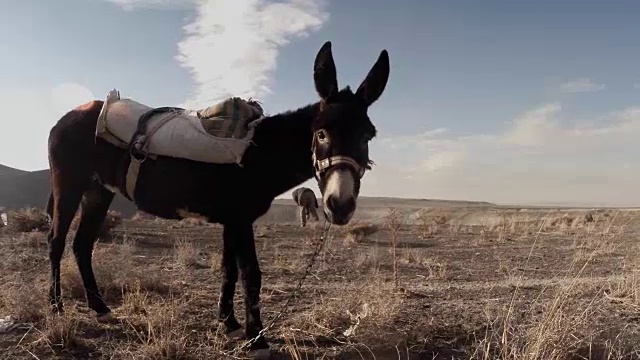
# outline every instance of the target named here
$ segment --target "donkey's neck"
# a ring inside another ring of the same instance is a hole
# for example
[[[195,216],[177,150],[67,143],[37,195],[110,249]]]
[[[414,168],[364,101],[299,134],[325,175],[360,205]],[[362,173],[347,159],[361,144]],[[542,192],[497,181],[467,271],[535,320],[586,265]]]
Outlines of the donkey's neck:
[[[319,110],[319,103],[314,103],[293,111],[289,111],[264,118],[257,127],[253,140],[255,146],[248,149],[249,155],[246,159],[246,165],[258,170],[261,178],[261,184],[269,188],[269,192],[276,196],[310,179],[313,175],[313,169],[311,157],[312,124]]]

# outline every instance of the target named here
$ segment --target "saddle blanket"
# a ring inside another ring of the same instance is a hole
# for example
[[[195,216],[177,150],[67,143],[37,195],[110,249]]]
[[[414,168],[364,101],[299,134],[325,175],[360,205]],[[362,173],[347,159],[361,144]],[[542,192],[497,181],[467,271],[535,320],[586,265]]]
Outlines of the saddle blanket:
[[[147,152],[151,155],[160,155],[211,163],[235,163],[239,164],[254,135],[255,127],[264,116],[262,109],[257,102],[247,101],[233,96],[211,107],[200,110],[171,110],[153,115],[147,124]],[[153,108],[127,98],[120,98],[119,92],[114,89],[107,96],[98,119],[96,135],[122,148],[126,148],[137,129],[139,117]]]

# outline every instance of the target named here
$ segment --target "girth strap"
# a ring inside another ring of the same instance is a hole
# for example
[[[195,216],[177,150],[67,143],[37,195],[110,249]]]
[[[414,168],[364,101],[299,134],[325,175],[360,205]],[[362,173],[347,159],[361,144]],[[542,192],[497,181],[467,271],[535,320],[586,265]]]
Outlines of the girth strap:
[[[148,153],[148,142],[150,137],[160,128],[176,116],[184,111],[184,109],[175,107],[158,107],[150,110],[141,115],[139,119],[137,128],[131,138],[127,149],[129,153],[130,160],[123,181],[124,186],[120,186],[121,191],[125,197],[134,202],[134,195],[142,163],[150,156]],[[157,122],[154,127],[149,129],[149,122],[153,116],[162,113],[168,113],[164,117]]]

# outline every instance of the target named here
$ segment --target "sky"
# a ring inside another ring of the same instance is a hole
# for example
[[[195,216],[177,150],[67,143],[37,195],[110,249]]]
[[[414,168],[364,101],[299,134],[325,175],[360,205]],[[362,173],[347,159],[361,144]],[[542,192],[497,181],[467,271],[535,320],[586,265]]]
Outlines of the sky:
[[[25,0],[4,2],[0,14],[0,41],[3,45],[0,68],[0,107],[4,110],[0,127],[0,164],[27,170],[48,168],[46,146],[49,130],[66,111],[93,98],[103,99],[114,87],[123,95],[151,106],[206,107],[228,96],[257,97],[269,115],[318,101],[313,85],[312,71],[314,58],[321,45],[330,39],[337,68],[339,86],[357,88],[383,49],[389,51],[391,70],[386,90],[368,112],[379,134],[370,144],[370,155],[377,165],[362,178],[361,195],[487,201],[504,204],[640,205],[640,26],[637,21],[639,1],[545,0],[501,0],[463,1],[415,0],[384,1],[292,0],[271,1],[261,0]],[[304,184],[320,194],[315,179]]]

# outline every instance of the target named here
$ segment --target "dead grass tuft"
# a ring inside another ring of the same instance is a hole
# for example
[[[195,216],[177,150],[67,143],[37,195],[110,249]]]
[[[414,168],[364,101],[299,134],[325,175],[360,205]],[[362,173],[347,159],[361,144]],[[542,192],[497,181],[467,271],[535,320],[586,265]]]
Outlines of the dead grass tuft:
[[[637,270],[626,274],[620,279],[613,279],[608,282],[608,288],[604,293],[606,298],[615,303],[621,304],[634,311],[640,311],[640,274]]]
[[[43,328],[39,330],[40,336],[36,341],[35,344],[44,343],[55,352],[61,350],[66,350],[75,348],[82,344],[81,340],[78,335],[79,322],[72,312],[65,312],[65,313],[58,315],[51,314],[45,318]]]
[[[154,273],[146,272],[144,267],[136,267],[133,261],[133,247],[128,244],[107,244],[98,245],[94,250],[92,259],[94,274],[103,298],[106,302],[113,301],[119,301],[125,293],[133,291],[137,288],[162,294],[170,292],[170,288],[157,278]],[[61,286],[66,295],[79,300],[85,300],[84,286],[72,253],[66,252],[61,263]]]
[[[171,225],[170,228],[186,228],[191,227],[208,226],[209,224],[207,221],[201,218],[193,217],[187,217]]]
[[[187,268],[199,266],[199,251],[193,242],[186,239],[187,238],[183,238],[175,242],[174,251],[175,260],[177,264]]]
[[[443,210],[439,210],[421,209],[416,215],[416,219],[420,225],[421,229],[421,238],[425,239],[430,236],[435,235],[441,232],[441,230],[447,227],[448,224],[451,229],[450,219],[450,215]]]
[[[364,343],[382,347],[393,346],[402,341],[403,336],[402,330],[398,329],[396,321],[400,314],[403,306],[403,298],[395,293],[393,283],[385,282],[378,279],[373,279],[363,285],[347,285],[339,292],[317,298],[308,310],[294,314],[290,320],[291,324],[286,327],[302,332],[302,336],[310,336],[315,339],[327,338],[354,343]],[[285,337],[296,336],[295,333],[285,334]]]
[[[427,257],[417,249],[404,248],[400,256],[399,262],[406,265],[416,266],[427,270],[426,279],[446,279],[446,266],[444,262],[436,258]]]
[[[35,230],[34,231],[21,233],[18,241],[21,243],[33,248],[47,248],[46,233]]]
[[[192,359],[187,348],[188,332],[184,323],[180,321],[183,314],[181,308],[187,307],[182,300],[170,299],[163,303],[149,307],[144,322],[143,331],[138,332],[138,337],[142,340],[143,344],[137,352],[135,358],[139,358],[153,360],[167,360]]]
[[[135,212],[135,213],[131,218],[132,221],[151,220],[153,220],[157,218],[153,215],[152,215],[140,210],[139,210]]]
[[[39,291],[35,291],[19,278],[15,281],[3,284],[0,295],[0,309],[4,309],[2,316],[10,315],[12,319],[19,322],[35,324],[43,320],[47,314],[48,304],[45,297],[43,296],[44,292]]]
[[[359,243],[365,241],[367,237],[374,234],[379,231],[379,227],[376,224],[360,222],[362,223],[355,223],[352,225],[345,227],[344,231],[345,237],[345,242],[354,244]]]
[[[582,304],[578,306],[571,300],[579,297],[579,290],[570,284],[558,288],[550,299],[540,301],[528,306],[520,306],[514,302],[506,309],[498,310],[498,314],[490,314],[496,310],[487,310],[487,325],[484,336],[478,343],[473,358],[480,359],[512,359],[539,360],[546,359],[557,360],[575,358],[596,335],[590,320],[599,307],[595,302],[595,298],[581,300]]]
[[[47,231],[50,226],[48,215],[41,209],[34,207],[29,207],[14,211],[10,211],[7,215],[7,220],[8,224],[7,228],[9,231],[20,232]]]

